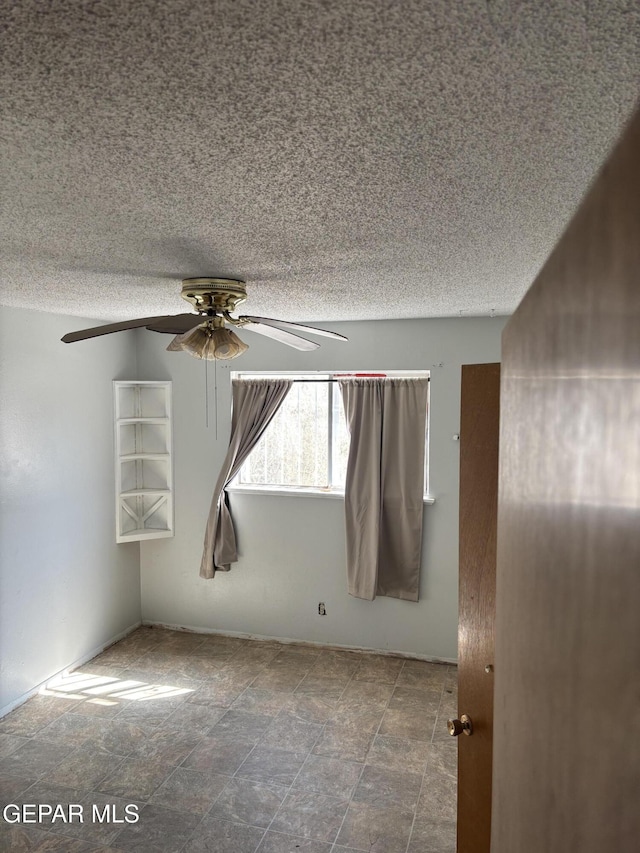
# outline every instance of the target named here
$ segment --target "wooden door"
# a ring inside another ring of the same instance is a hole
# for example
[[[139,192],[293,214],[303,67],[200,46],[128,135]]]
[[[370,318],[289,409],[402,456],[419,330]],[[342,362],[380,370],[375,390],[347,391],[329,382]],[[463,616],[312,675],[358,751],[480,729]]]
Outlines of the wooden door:
[[[496,670],[492,852],[505,853],[635,853],[640,843],[640,112],[634,118],[543,269],[505,329],[503,340],[497,578]]]
[[[500,364],[480,364],[462,366],[460,445],[460,521],[459,576],[458,715],[468,715],[472,723],[472,734],[458,736],[458,802],[457,853],[490,853],[493,702],[493,685],[496,551],[500,377]]]

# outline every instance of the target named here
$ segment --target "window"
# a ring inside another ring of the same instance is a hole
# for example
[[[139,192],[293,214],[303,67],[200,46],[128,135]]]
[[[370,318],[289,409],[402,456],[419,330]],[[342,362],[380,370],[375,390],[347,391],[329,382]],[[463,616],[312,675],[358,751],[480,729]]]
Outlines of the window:
[[[238,482],[242,485],[264,485],[285,487],[300,487],[344,491],[349,443],[349,436],[343,413],[340,392],[329,374],[279,375],[283,378],[291,378],[296,380],[273,420],[240,472]],[[236,378],[252,378],[258,374],[241,374]]]
[[[292,387],[259,443],[241,469],[233,485],[258,488],[290,490],[301,489],[340,494],[344,492],[350,436],[345,420],[340,390],[331,373],[252,373],[232,373],[234,379],[269,377],[294,379]],[[384,372],[388,376],[426,376],[426,372]],[[427,483],[425,469],[425,493]]]

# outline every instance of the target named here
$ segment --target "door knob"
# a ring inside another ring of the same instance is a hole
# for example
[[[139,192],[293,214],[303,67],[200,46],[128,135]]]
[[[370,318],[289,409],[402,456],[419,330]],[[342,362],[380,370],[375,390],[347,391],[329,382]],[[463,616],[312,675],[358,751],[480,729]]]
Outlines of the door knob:
[[[447,725],[449,736],[455,737],[463,733],[469,737],[473,732],[472,720],[466,715],[461,715],[460,719],[447,720]]]

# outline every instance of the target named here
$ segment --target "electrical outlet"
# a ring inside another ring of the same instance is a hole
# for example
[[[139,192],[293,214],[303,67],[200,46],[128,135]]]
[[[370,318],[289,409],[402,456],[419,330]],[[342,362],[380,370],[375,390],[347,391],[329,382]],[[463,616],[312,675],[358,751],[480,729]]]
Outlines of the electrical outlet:
[[[321,601],[318,605],[318,614],[322,616],[326,615],[326,608],[324,603]]]

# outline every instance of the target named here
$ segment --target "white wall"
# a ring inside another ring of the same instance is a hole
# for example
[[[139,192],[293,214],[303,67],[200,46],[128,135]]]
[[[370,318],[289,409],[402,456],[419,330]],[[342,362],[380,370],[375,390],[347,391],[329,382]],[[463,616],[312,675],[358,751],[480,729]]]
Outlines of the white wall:
[[[459,444],[451,439],[459,430],[460,364],[499,361],[503,319],[472,318],[319,324],[348,335],[349,344],[322,342],[321,350],[306,354],[246,332],[243,336],[251,349],[238,360],[209,366],[210,399],[214,396],[214,368],[217,372],[218,436],[215,432],[215,400],[210,400],[209,428],[205,426],[205,364],[183,353],[165,353],[168,336],[138,332],[138,362],[140,379],[173,379],[176,538],[141,543],[142,614],[145,621],[197,628],[407,652],[449,660],[457,658],[458,475]],[[218,572],[213,580],[201,580],[198,575],[204,529],[212,490],[228,444],[230,420],[230,370],[367,370],[384,369],[431,369],[431,491],[437,503],[426,507],[420,601],[415,603],[379,597],[373,603],[355,599],[346,593],[343,503],[334,499],[233,494],[232,503],[241,557],[228,574]],[[317,616],[317,604],[326,603],[327,616]]]
[[[112,379],[133,377],[136,368],[135,335],[131,332],[66,346],[59,341],[64,332],[96,324],[74,318],[4,308],[0,309],[0,444],[2,464],[0,487],[1,508],[0,521],[0,712],[9,708],[41,682],[68,665],[90,654],[140,620],[139,548],[138,544],[115,545],[112,404]]]

